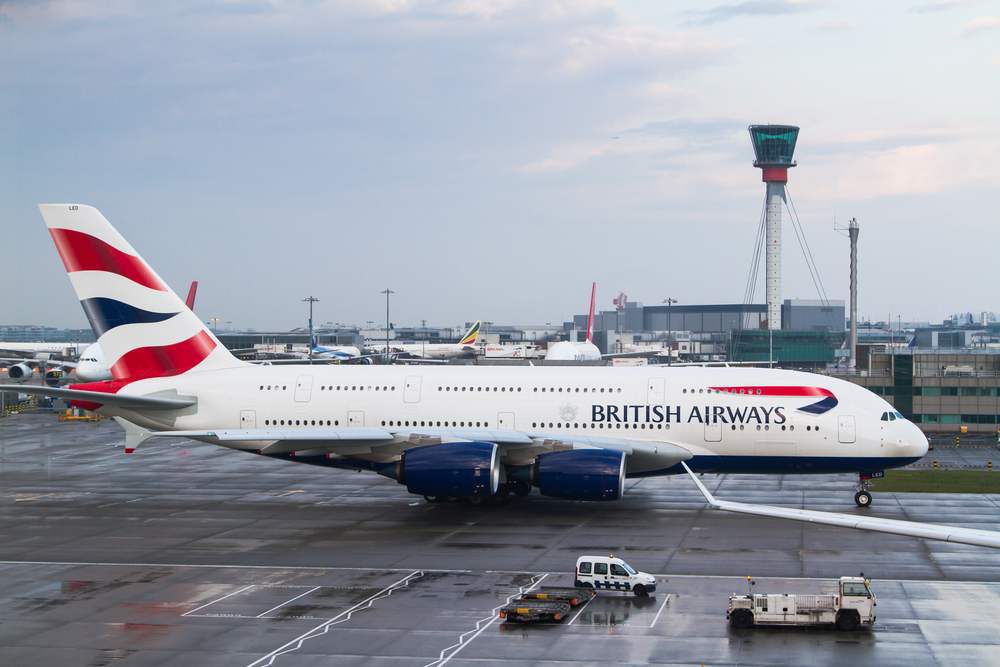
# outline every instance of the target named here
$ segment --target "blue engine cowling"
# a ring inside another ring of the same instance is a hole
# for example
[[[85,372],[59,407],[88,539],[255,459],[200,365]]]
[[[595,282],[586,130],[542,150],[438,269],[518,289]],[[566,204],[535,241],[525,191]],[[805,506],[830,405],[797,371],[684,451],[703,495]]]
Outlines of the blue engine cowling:
[[[596,449],[555,452],[540,455],[531,470],[532,481],[542,495],[569,500],[598,501],[620,500],[624,491],[625,469],[625,453],[611,450]]]
[[[398,482],[406,485],[408,492],[419,495],[464,498],[489,496],[497,492],[499,480],[499,461],[497,444],[481,442],[457,442],[432,445],[407,450],[394,468],[394,475]]]

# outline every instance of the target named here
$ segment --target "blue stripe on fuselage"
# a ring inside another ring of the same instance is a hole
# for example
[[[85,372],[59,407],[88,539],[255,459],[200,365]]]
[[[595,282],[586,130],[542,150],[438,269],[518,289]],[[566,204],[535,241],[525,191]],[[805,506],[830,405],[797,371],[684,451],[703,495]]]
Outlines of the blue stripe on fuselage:
[[[786,456],[693,456],[687,463],[693,472],[763,474],[822,474],[872,472],[902,467],[920,460],[921,457],[808,457]],[[686,473],[681,465],[677,465],[661,470],[626,474],[630,478],[635,478],[681,474]]]

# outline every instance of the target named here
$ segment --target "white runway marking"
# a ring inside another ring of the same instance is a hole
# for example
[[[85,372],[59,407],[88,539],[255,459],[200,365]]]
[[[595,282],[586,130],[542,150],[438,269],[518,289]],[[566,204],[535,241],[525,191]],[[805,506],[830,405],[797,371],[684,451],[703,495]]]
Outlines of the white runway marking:
[[[277,657],[286,653],[298,650],[306,640],[326,634],[330,626],[349,620],[354,612],[369,607],[376,601],[390,595],[394,590],[406,586],[412,578],[423,575],[423,571],[415,571],[363,601],[357,604],[333,618],[319,625],[248,665],[247,667],[255,667],[259,665],[272,665]]]
[[[257,618],[263,617],[287,604],[288,604],[317,590],[322,587],[318,586],[309,590],[278,605],[269,610],[264,612],[256,617]]]
[[[588,600],[585,604],[580,607],[576,614],[567,624],[567,626],[571,625],[578,619],[584,608],[585,608],[596,598],[596,594]]]
[[[180,616],[187,616],[227,598],[231,597],[247,590],[256,586],[254,585],[250,585],[241,589],[229,594],[212,601],[204,605],[193,610],[186,612]]]
[[[518,593],[508,597],[504,603],[491,609],[491,615],[477,621],[475,628],[460,635],[458,642],[442,650],[438,659],[424,666],[427,667],[442,667],[453,658],[456,654],[467,646],[484,631],[499,619],[498,613],[500,608],[510,603],[515,596],[520,596],[534,588],[549,575],[547,573],[542,575],[536,575],[537,579],[533,577],[531,585],[526,588],[520,587]],[[471,633],[475,633],[466,641],[465,636]],[[454,648],[450,654],[445,657],[445,653]]]
[[[655,625],[671,596],[668,594],[649,627],[651,628]]]

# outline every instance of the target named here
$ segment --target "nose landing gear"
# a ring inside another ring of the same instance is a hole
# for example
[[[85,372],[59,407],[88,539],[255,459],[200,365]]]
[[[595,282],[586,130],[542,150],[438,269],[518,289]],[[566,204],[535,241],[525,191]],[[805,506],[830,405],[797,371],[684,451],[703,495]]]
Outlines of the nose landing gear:
[[[872,473],[859,473],[859,482],[855,487],[857,491],[854,498],[856,503],[859,507],[866,507],[870,506],[873,500],[873,496],[869,489],[872,483]],[[882,476],[880,473],[878,476]]]

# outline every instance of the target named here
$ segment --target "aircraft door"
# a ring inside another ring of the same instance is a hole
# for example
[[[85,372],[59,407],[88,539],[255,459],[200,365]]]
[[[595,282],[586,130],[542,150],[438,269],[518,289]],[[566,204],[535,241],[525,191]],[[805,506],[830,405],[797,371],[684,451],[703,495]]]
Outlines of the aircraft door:
[[[364,416],[364,411],[348,411],[348,427],[365,427]]]
[[[241,410],[240,429],[256,429],[256,418],[254,410]]]
[[[311,391],[313,380],[313,376],[303,375],[297,377],[294,398],[295,402],[309,402],[311,398]]]
[[[704,429],[704,438],[706,442],[720,442],[722,439],[722,426],[721,422],[712,423],[706,422]]]
[[[514,430],[514,413],[506,413],[498,413],[498,421],[497,419],[498,428],[502,430]]]
[[[404,403],[415,403],[419,402],[420,397],[421,377],[419,376],[410,376],[405,378],[404,393]]]
[[[665,400],[665,379],[661,378],[651,378],[648,380],[647,399],[647,405],[663,405]]]
[[[856,443],[856,433],[855,416],[842,415],[838,417],[839,435],[839,442],[844,443]]]

